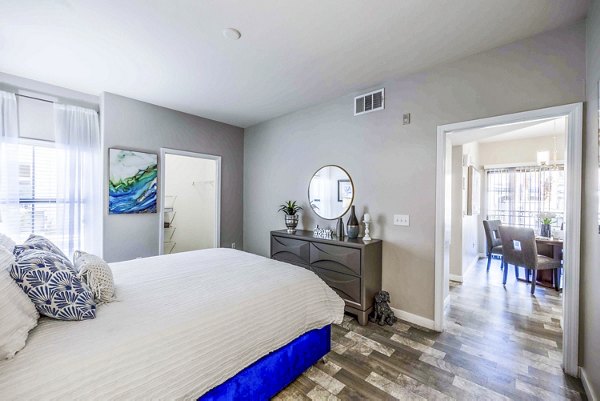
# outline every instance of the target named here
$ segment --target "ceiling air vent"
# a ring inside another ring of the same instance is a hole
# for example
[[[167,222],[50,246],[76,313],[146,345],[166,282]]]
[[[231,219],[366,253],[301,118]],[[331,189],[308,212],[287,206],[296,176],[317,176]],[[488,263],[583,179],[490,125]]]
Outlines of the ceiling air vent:
[[[355,103],[354,116],[359,115],[379,110],[384,109],[384,88],[365,94],[355,97]]]

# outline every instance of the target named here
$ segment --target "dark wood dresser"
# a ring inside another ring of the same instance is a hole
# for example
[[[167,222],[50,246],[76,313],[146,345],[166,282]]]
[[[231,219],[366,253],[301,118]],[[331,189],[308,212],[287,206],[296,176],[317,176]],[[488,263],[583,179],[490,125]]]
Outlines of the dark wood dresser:
[[[288,234],[286,230],[271,231],[271,258],[303,267],[313,271],[334,290],[346,303],[345,310],[350,313],[356,315],[360,324],[365,326],[368,322],[368,316],[372,311],[375,294],[381,290],[382,276],[382,240],[363,241],[362,238],[354,239],[345,238],[342,240],[313,238],[313,231],[297,230],[295,234]]]

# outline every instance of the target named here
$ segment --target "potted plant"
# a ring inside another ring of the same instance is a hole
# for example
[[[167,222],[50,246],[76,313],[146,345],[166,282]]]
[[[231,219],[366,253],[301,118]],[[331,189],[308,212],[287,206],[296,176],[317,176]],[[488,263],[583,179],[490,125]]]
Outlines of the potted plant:
[[[281,205],[278,211],[283,211],[285,215],[285,223],[287,228],[287,232],[291,234],[295,233],[297,225],[299,220],[297,212],[303,208],[298,206],[295,201],[288,201]]]
[[[555,219],[555,214],[546,212],[542,213],[540,213],[539,217],[541,224],[540,236],[550,238],[551,236],[551,225],[553,222],[554,217]]]

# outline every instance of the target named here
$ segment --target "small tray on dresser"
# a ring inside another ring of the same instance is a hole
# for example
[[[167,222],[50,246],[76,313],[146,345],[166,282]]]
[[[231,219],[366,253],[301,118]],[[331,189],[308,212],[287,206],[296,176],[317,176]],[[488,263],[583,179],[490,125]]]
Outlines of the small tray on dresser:
[[[290,234],[285,230],[271,231],[271,258],[303,267],[314,272],[343,298],[346,304],[345,310],[349,313],[356,315],[361,325],[366,325],[368,321],[368,316],[372,311],[375,294],[381,290],[382,264],[382,241],[375,239],[363,242],[362,238],[350,239],[346,237],[342,240],[315,238],[312,231],[298,230],[294,234]]]

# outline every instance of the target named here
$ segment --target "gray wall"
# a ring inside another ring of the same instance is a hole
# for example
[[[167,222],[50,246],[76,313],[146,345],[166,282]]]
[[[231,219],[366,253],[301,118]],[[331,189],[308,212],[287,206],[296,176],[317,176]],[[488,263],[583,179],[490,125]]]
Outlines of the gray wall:
[[[598,99],[598,82],[600,78],[600,2],[596,0],[592,2],[587,21],[587,84],[586,127],[583,146],[584,150],[584,180],[582,222],[582,261],[581,284],[580,323],[582,329],[580,333],[580,364],[583,368],[588,378],[588,383],[595,393],[600,398],[600,293],[598,289],[600,282],[600,236],[598,232],[598,112],[599,108]]]
[[[108,167],[107,160],[108,148],[114,147],[135,149],[159,153],[161,147],[198,152],[222,156],[221,223],[221,246],[228,247],[235,241],[238,247],[242,247],[243,199],[243,129],[109,93],[103,93],[101,100],[101,122],[104,135],[104,171],[105,183],[104,216],[104,258],[110,262],[157,255],[159,243],[159,214],[121,215],[108,215],[108,191],[107,187]]]
[[[269,254],[269,230],[284,228],[282,215],[275,210],[283,200],[296,199],[305,207],[301,220],[301,227],[311,229],[317,224],[328,225],[327,221],[317,219],[307,206],[307,188],[310,177],[321,165],[339,164],[348,170],[356,186],[355,202],[359,216],[367,209],[375,219],[371,236],[384,239],[383,256],[383,286],[390,292],[393,307],[430,319],[434,316],[434,244],[435,208],[436,129],[438,125],[582,101],[585,97],[585,24],[581,23],[571,27],[551,32],[476,55],[395,81],[382,84],[386,90],[386,109],[354,118],[352,109],[354,93],[323,104],[274,119],[246,129],[244,139],[244,237],[246,250],[264,255]],[[392,214],[410,214],[410,227],[392,226]],[[403,112],[412,112],[412,124],[402,126]]]

